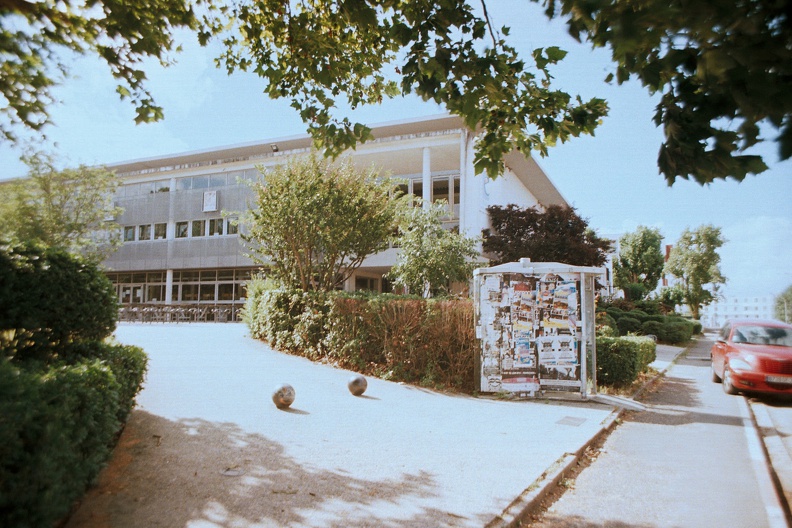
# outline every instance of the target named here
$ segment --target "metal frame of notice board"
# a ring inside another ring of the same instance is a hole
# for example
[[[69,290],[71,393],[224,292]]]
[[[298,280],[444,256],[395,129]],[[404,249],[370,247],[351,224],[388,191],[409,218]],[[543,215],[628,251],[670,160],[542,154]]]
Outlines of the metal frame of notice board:
[[[575,266],[554,262],[531,262],[530,258],[474,271],[474,300],[476,333],[480,346],[476,359],[477,388],[484,393],[505,392],[531,396],[544,391],[558,391],[579,392],[585,399],[589,393],[589,377],[596,395],[595,289],[595,278],[605,275],[605,268]]]

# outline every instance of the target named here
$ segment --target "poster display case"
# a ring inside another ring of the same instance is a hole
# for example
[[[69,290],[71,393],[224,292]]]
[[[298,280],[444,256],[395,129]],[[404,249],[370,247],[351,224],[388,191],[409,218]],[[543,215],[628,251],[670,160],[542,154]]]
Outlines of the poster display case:
[[[595,278],[606,274],[603,268],[575,266],[552,262],[532,262],[526,258],[517,262],[477,269],[474,273],[474,296],[476,335],[481,345],[476,363],[479,391],[486,393],[506,392],[532,396],[545,391],[566,391],[579,392],[586,398],[591,387],[596,392],[595,383],[589,384],[589,372],[595,372],[596,365],[594,304],[595,300]]]

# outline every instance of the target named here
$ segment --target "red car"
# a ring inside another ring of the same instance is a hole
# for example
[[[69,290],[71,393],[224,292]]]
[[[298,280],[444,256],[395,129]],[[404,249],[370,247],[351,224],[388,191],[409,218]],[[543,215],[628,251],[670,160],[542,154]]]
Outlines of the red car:
[[[711,363],[713,382],[722,382],[724,392],[735,395],[739,392],[792,395],[792,325],[774,320],[744,319],[727,322],[721,330],[711,350]]]

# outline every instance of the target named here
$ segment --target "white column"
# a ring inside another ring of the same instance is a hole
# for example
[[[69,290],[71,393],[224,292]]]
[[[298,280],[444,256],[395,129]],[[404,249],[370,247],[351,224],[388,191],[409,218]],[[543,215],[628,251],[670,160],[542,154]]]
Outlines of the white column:
[[[460,158],[459,162],[460,182],[460,195],[459,230],[460,234],[466,234],[467,199],[467,153],[468,131],[463,129],[460,136]]]
[[[431,167],[431,153],[429,147],[424,147],[423,152],[423,169],[422,176],[423,188],[422,197],[424,202],[422,208],[427,209],[431,206],[432,190]]]
[[[172,297],[173,275],[173,270],[169,268],[166,272],[166,282],[165,289],[166,287],[165,296],[165,305],[172,305]]]

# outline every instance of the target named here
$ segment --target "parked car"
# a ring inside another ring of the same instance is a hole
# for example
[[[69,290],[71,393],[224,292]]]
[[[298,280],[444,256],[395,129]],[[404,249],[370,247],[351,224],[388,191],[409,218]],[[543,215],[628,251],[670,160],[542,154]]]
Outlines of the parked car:
[[[729,321],[721,329],[711,351],[712,378],[714,382],[722,382],[724,392],[731,394],[742,392],[792,395],[792,325],[774,320],[745,319]]]

